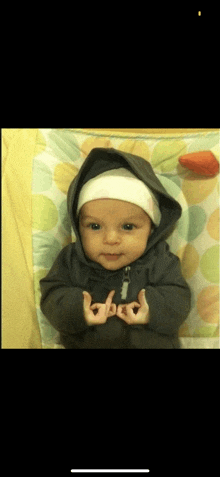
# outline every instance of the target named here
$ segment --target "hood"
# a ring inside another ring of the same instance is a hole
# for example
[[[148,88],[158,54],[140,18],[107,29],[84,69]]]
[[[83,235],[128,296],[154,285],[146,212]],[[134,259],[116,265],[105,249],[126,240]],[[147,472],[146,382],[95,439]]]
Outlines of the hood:
[[[84,253],[80,237],[78,225],[78,219],[76,214],[79,195],[81,188],[86,182],[100,174],[109,170],[124,167],[134,174],[139,179],[143,181],[153,192],[157,193],[161,214],[161,221],[159,227],[155,228],[147,243],[146,249],[142,257],[158,242],[162,239],[165,239],[180,217],[182,212],[181,206],[176,200],[172,198],[163,186],[155,174],[150,163],[141,157],[111,148],[93,148],[89,154],[80,169],[77,175],[70,184],[67,197],[67,206],[72,225],[76,238],[76,251],[80,261],[97,269],[104,269],[101,265],[93,262],[86,257]]]

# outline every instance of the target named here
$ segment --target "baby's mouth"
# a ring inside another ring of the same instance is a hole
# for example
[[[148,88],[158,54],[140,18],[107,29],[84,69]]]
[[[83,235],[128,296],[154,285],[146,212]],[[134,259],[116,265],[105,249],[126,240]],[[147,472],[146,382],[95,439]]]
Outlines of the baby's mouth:
[[[123,254],[102,254],[105,258],[106,259],[110,261],[112,260],[116,260]]]
[[[112,253],[103,253],[100,255],[109,256],[120,256],[123,254],[119,253],[120,254]]]

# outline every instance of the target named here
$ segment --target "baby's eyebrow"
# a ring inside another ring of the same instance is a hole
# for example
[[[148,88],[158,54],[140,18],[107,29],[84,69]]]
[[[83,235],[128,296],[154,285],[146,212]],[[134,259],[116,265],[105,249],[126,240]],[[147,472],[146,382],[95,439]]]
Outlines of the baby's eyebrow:
[[[86,219],[89,218],[95,220],[101,220],[94,217],[87,215],[86,216],[84,215],[83,214],[82,219]]]

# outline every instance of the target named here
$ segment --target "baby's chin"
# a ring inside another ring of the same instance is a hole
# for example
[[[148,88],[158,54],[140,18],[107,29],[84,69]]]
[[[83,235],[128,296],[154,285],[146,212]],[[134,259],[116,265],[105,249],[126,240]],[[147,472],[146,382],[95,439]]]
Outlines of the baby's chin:
[[[103,265],[103,263],[99,263],[101,264],[103,268],[106,268],[104,269],[111,271],[109,270],[113,271],[120,270],[118,269],[124,268],[125,265],[116,265],[118,266],[114,265],[115,266],[111,265]]]

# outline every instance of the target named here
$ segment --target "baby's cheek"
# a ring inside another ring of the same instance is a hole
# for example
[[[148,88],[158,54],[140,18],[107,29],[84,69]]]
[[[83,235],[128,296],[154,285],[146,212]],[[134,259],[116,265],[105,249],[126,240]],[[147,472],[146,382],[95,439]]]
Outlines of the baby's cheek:
[[[146,240],[142,240],[139,238],[137,238],[132,244],[131,249],[132,249],[134,253],[141,254],[145,251],[146,245]]]
[[[99,243],[96,242],[98,241],[93,238],[89,237],[87,237],[84,242],[84,249],[90,256],[94,256],[100,253],[101,253],[101,249]]]

